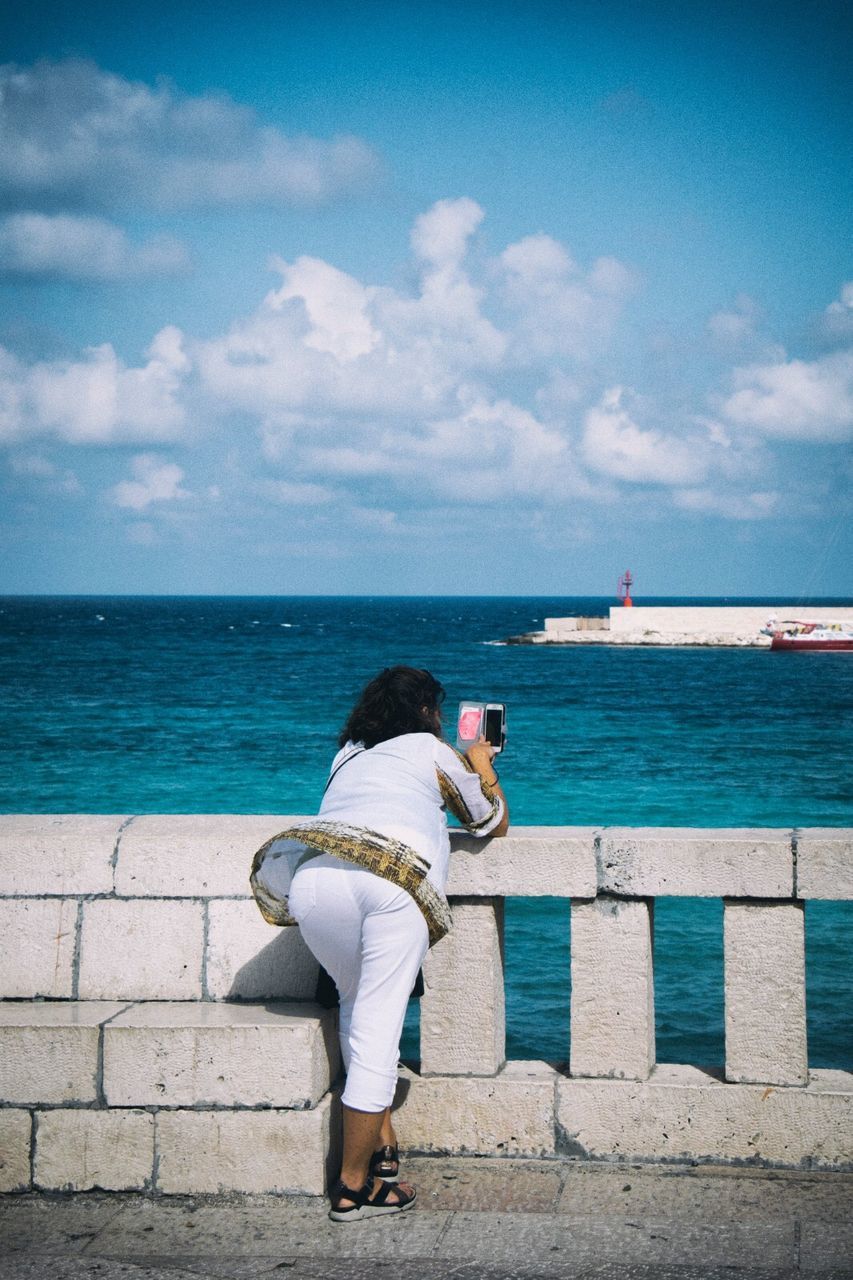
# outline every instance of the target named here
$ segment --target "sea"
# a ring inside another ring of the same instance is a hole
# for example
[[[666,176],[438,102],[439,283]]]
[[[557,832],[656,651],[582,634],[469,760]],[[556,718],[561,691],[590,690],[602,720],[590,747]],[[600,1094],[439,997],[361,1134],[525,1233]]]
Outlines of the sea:
[[[507,703],[508,741],[498,765],[515,824],[752,827],[853,826],[853,653],[772,653],[763,649],[699,649],[505,645],[507,637],[541,628],[547,616],[606,615],[610,599],[574,597],[27,597],[0,597],[0,812],[311,814],[318,805],[341,725],[363,684],[384,666],[403,663],[429,668],[445,685],[451,725],[456,701],[474,697]],[[655,907],[655,992],[658,1060],[714,1066],[723,1063],[722,903],[717,900],[659,898]],[[560,898],[509,899],[505,913],[508,1057],[565,1062],[569,1052],[569,904]],[[811,902],[805,907],[809,1056],[811,1066],[853,1069],[853,903]],[[645,604],[776,604],[778,599],[640,599]],[[417,1058],[417,1003],[411,1002],[402,1054]],[[847,601],[799,601],[799,613],[824,613]]]

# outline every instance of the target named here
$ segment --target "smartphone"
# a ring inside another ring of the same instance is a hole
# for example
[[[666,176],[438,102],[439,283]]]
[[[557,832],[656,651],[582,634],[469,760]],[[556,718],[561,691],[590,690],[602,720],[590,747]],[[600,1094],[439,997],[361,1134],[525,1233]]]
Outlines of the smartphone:
[[[486,705],[483,721],[483,732],[487,740],[495,749],[496,753],[501,752],[505,746],[506,736],[506,711],[505,704],[491,703]]]
[[[506,738],[506,704],[466,701],[459,703],[457,719],[457,749],[464,751],[478,741],[481,735],[494,747],[496,754],[504,749]]]

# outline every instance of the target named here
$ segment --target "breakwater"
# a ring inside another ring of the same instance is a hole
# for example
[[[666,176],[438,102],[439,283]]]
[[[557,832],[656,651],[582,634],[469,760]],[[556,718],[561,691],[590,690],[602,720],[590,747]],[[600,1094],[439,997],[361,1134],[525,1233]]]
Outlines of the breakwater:
[[[803,906],[808,899],[853,899],[853,831],[843,830],[528,827],[493,842],[455,836],[449,890],[456,927],[426,958],[419,1064],[402,1072],[395,1119],[401,1144],[408,1152],[748,1164],[768,1167],[853,1169],[853,1073],[808,1069]],[[169,1194],[217,1191],[322,1192],[335,1159],[338,1057],[334,1014],[313,1003],[317,967],[295,930],[265,925],[248,893],[246,872],[251,852],[289,816],[0,816],[0,1047],[0,1189],[144,1190]],[[654,900],[679,895],[724,899],[725,1062],[711,1067],[656,1062],[654,1024]],[[571,1034],[566,1063],[505,1061],[503,902],[507,896],[564,897],[571,920]]]
[[[771,637],[760,633],[771,616],[780,621],[794,619],[810,620],[827,618],[853,623],[853,608],[828,606],[819,610],[801,605],[780,604],[760,606],[655,606],[611,607],[607,617],[568,616],[545,618],[544,629],[506,638],[508,644],[583,644],[770,648]]]

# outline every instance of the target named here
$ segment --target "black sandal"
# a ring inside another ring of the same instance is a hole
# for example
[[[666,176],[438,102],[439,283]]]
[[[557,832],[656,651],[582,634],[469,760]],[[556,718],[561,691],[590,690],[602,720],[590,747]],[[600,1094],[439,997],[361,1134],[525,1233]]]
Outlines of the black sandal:
[[[340,1179],[331,1190],[332,1206],[329,1213],[330,1220],[337,1222],[348,1222],[359,1221],[369,1217],[401,1212],[407,1209],[415,1202],[416,1194],[414,1190],[410,1193],[404,1192],[401,1187],[383,1182],[376,1196],[371,1200],[374,1183],[373,1177],[369,1176],[363,1187],[357,1191],[347,1187]],[[347,1208],[340,1207],[339,1202],[343,1199],[352,1200],[353,1204]],[[389,1195],[397,1196],[397,1201],[388,1202]]]
[[[396,1146],[387,1145],[373,1153],[369,1170],[370,1175],[377,1177],[384,1182],[394,1184],[399,1183],[399,1152]]]

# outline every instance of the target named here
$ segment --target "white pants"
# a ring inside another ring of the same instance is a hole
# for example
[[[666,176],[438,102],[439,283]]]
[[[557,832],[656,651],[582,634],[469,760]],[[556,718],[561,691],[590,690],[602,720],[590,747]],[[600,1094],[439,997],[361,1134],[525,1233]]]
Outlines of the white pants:
[[[289,911],[298,922],[305,943],[336,983],[340,997],[340,1042],[347,1078],[342,1102],[362,1112],[379,1113],[391,1104],[396,1089],[399,1045],[407,1003],[428,946],[428,929],[422,913],[408,892],[365,869],[325,854],[309,861],[295,872],[288,896]]]

